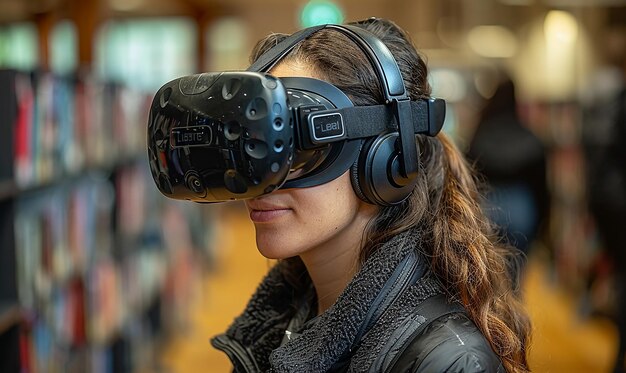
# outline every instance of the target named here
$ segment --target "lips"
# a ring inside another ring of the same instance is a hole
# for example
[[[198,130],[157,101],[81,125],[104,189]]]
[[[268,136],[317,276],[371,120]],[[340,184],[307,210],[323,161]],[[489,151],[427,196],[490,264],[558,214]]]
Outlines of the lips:
[[[270,203],[263,201],[257,200],[248,202],[248,208],[250,211],[250,217],[253,222],[258,223],[262,223],[269,222],[290,213],[292,209],[288,207],[276,204]]]

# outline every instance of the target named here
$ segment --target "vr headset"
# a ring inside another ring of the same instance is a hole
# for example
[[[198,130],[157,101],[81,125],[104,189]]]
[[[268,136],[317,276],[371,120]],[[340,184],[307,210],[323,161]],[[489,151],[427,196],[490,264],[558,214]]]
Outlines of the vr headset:
[[[279,43],[258,59],[247,71],[231,72],[212,72],[182,77],[169,82],[158,90],[151,105],[148,126],[148,154],[151,173],[159,190],[167,197],[198,202],[217,202],[255,198],[282,188],[301,188],[323,184],[337,178],[350,168],[353,187],[358,196],[369,203],[385,206],[401,203],[415,186],[419,165],[419,155],[415,139],[416,134],[435,136],[443,126],[446,105],[442,99],[409,100],[397,62],[384,43],[365,29],[351,25],[322,25],[301,30]],[[385,104],[355,107],[349,97],[336,87],[324,81],[301,77],[278,78],[266,73],[299,43],[321,29],[333,29],[346,35],[367,55],[384,90]]]

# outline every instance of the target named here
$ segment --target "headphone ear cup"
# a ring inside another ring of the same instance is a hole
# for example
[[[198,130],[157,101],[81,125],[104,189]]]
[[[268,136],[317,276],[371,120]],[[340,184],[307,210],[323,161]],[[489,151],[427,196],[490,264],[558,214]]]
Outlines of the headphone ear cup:
[[[401,184],[393,180],[399,175],[399,163],[397,159],[396,142],[398,138],[398,134],[394,132],[381,135],[369,141],[363,146],[356,165],[351,166],[354,168],[351,170],[353,187],[357,195],[367,202],[383,206],[388,206],[398,204],[408,197],[414,188],[418,178],[407,180],[402,180]]]

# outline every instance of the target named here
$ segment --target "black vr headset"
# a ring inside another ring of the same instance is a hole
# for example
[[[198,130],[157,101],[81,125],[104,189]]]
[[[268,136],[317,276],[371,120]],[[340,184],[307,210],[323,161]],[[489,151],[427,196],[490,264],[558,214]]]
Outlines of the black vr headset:
[[[282,188],[298,188],[319,185],[335,179],[351,168],[352,185],[357,195],[369,203],[386,206],[400,203],[408,196],[416,183],[419,161],[415,134],[435,136],[443,126],[446,105],[442,99],[409,100],[397,62],[384,43],[365,29],[350,25],[321,25],[302,30],[285,39],[259,58],[247,71],[205,73],[178,78],[162,86],[155,95],[150,111],[148,127],[148,153],[151,172],[158,189],[167,197],[200,202],[216,202],[254,198]],[[347,95],[333,85],[321,80],[300,77],[278,78],[266,73],[300,42],[321,29],[333,29],[349,37],[368,57],[384,90],[385,104],[355,107]]]

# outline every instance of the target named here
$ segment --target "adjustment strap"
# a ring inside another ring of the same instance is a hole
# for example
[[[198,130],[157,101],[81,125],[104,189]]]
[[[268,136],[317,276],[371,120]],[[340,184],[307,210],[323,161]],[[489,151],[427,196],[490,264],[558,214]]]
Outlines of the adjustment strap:
[[[413,110],[411,110],[411,102],[409,98],[400,100],[394,98],[391,103],[396,118],[396,122],[398,127],[400,155],[398,158],[400,167],[399,172],[401,177],[411,179],[416,177],[418,168],[419,161],[417,157],[417,149],[415,141],[415,130],[411,124],[414,122],[413,117]],[[426,126],[430,127],[428,121]]]
[[[384,313],[408,288],[416,283],[425,274],[425,266],[421,265],[421,257],[414,251],[410,251],[401,261],[386,281],[379,293],[369,306],[368,312],[365,316],[358,329],[351,345],[335,363],[330,371],[339,371],[350,363],[350,358],[353,352],[358,349],[362,341],[363,336],[379,321]]]
[[[286,38],[261,56],[247,69],[247,71],[256,72],[267,72],[279,61],[286,55],[300,42],[306,39],[316,32],[326,27],[328,25],[320,25],[301,30]]]
[[[307,124],[312,146],[339,141],[366,138],[376,136],[387,131],[398,131],[397,120],[393,108],[389,105],[375,105],[371,106],[360,106],[337,109],[312,111],[302,118],[303,124]],[[422,134],[435,137],[440,131],[443,125],[445,116],[445,102],[441,99],[430,98],[416,101],[410,101],[410,107],[412,118],[414,134]],[[332,132],[333,136],[324,136],[325,130],[330,122],[323,118],[330,118],[334,129],[338,128],[337,132]],[[338,123],[336,118],[341,118]]]
[[[344,120],[347,124],[346,132],[349,139],[356,138],[364,138],[378,135],[382,133],[386,130],[397,130],[397,125],[392,108],[387,105],[376,105],[372,106],[357,106],[337,110],[342,113]],[[414,133],[435,136],[442,128],[445,116],[445,104],[443,100],[439,99],[423,99],[416,101],[411,101],[410,106],[412,114]],[[393,128],[389,125],[393,123]]]

